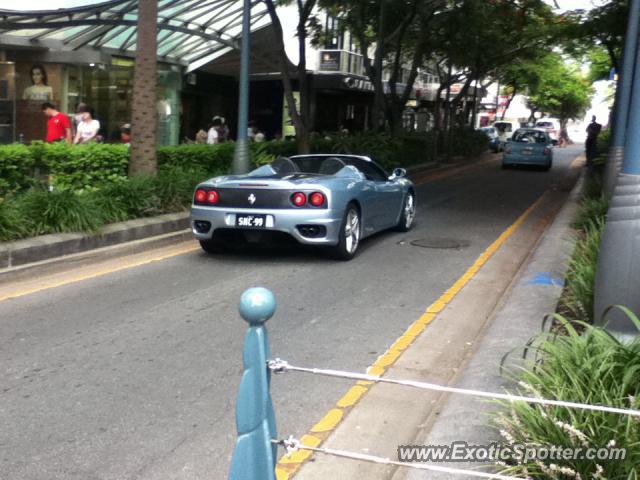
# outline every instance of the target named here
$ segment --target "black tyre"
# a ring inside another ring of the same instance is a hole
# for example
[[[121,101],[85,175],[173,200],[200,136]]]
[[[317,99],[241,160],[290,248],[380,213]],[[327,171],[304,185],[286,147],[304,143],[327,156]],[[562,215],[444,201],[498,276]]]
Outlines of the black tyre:
[[[242,232],[230,231],[216,231],[213,235],[211,239],[201,240],[200,241],[201,248],[206,252],[210,254],[220,254],[240,251],[246,244],[246,240]]]
[[[209,254],[220,254],[225,253],[226,249],[226,244],[218,239],[212,238],[213,239],[201,240],[199,241],[202,249]]]
[[[340,229],[339,240],[338,244],[332,248],[332,252],[335,258],[342,260],[351,260],[356,254],[360,241],[362,229],[360,212],[355,204],[349,204],[346,209]]]
[[[410,191],[407,194],[404,201],[399,221],[396,227],[397,231],[405,232],[409,231],[412,227],[415,219],[416,209],[416,200],[414,192]]]

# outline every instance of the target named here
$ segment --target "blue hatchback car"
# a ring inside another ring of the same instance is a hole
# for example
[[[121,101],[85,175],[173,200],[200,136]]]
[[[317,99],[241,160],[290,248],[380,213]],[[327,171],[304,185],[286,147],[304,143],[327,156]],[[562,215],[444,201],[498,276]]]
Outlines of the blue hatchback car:
[[[530,165],[539,166],[546,170],[551,168],[553,160],[553,143],[548,133],[544,130],[533,128],[519,128],[513,135],[504,148],[502,167],[506,168],[513,165]]]

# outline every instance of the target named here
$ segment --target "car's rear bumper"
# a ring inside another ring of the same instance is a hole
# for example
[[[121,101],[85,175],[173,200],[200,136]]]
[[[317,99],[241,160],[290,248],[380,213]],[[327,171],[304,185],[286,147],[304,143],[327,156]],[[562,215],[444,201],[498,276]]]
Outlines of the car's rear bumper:
[[[544,166],[552,164],[552,156],[536,155],[530,155],[508,154],[504,154],[502,162],[505,165],[514,165],[518,164],[525,165],[542,165]]]
[[[200,240],[211,239],[215,231],[219,229],[230,230],[274,231],[288,234],[300,243],[314,245],[337,245],[339,238],[339,234],[343,213],[332,209],[261,209],[210,207],[192,205],[191,214],[191,226],[194,236]],[[236,227],[236,214],[263,215],[270,215],[269,226],[261,228]],[[319,230],[321,235],[309,235],[309,231]],[[321,227],[316,229],[307,227]]]

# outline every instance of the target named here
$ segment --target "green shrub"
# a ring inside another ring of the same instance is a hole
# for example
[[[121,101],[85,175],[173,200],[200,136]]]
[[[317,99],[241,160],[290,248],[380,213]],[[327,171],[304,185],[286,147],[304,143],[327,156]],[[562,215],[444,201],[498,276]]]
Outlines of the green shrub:
[[[622,343],[602,329],[584,325],[584,331],[581,335],[565,319],[559,318],[568,335],[541,337],[538,351],[540,358],[531,361],[518,377],[521,394],[584,403],[636,409],[640,407],[640,338],[628,343]],[[506,442],[542,446],[588,447],[601,448],[614,443],[617,448],[626,448],[626,458],[622,460],[599,461],[595,460],[550,460],[537,462],[530,460],[517,465],[508,465],[502,473],[540,479],[570,478],[622,480],[635,479],[640,459],[640,422],[634,417],[615,414],[557,407],[547,407],[521,402],[505,403],[503,411],[494,418]],[[628,317],[640,328],[640,321],[627,310]],[[559,468],[567,468],[568,475],[559,474]]]
[[[612,131],[611,129],[603,129],[598,137],[597,150],[599,155],[607,154],[610,146]]]
[[[601,239],[605,223],[604,218],[597,218],[588,221],[585,225],[581,237],[576,244],[573,255],[570,261],[566,276],[566,287],[561,303],[568,311],[570,316],[575,319],[591,320],[593,313],[593,299],[598,259]]]
[[[95,232],[103,225],[103,215],[89,195],[83,195],[67,190],[48,191],[43,189],[31,189],[17,199],[17,206],[19,214],[25,225],[26,232],[31,235],[36,235],[61,232]]]
[[[608,200],[604,194],[598,195],[600,196],[594,197],[585,196],[574,220],[573,227],[580,230],[585,230],[589,223],[595,220],[604,220],[605,217],[608,210]]]
[[[43,162],[48,168],[53,178],[53,183],[56,189],[71,189],[78,191],[95,189],[106,184],[121,182],[127,175],[130,154],[128,146],[119,144],[104,144],[70,145],[62,143],[46,144],[43,151]]]
[[[0,241],[8,241],[18,239],[24,236],[26,233],[25,225],[15,202],[6,198],[4,199],[0,199]]]
[[[157,193],[156,177],[144,175],[137,175],[121,182],[105,185],[97,191],[92,193],[91,197],[95,203],[99,205],[107,222],[112,222],[148,216],[157,215],[163,213],[161,201]]]
[[[380,165],[389,170],[399,166],[407,166],[431,161],[433,134],[418,134],[394,137],[386,133],[363,133],[355,135],[338,135],[330,141],[330,152],[372,156]]]
[[[457,156],[461,156],[469,158],[477,157],[486,151],[488,147],[488,140],[486,136],[483,132],[469,128],[462,128],[456,129],[452,132],[452,155]]]
[[[20,144],[13,144],[11,145],[5,145],[0,148],[0,197],[20,190],[26,187],[30,184],[35,162],[30,150],[27,146]]]
[[[199,183],[207,178],[207,172],[200,167],[192,167],[188,168],[177,166],[165,166],[160,169],[155,182],[156,195],[160,199],[161,207],[164,212],[174,212],[185,210],[191,203],[195,187]]]
[[[232,141],[216,145],[196,144],[188,144],[176,146],[167,146],[159,147],[158,152],[158,164],[160,167],[167,166],[176,166],[186,168],[199,168],[206,172],[205,177],[210,177],[227,173],[231,167],[235,145]]]

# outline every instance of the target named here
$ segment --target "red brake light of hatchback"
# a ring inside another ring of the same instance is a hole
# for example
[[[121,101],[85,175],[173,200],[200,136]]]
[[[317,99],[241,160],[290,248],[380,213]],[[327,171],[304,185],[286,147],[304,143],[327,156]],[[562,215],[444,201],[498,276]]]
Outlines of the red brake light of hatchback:
[[[291,199],[293,204],[298,207],[301,207],[305,205],[307,201],[307,198],[305,194],[301,192],[297,192],[292,195]]]
[[[217,204],[219,200],[219,194],[216,190],[212,190],[208,192],[207,198],[207,202],[210,204]]]
[[[310,197],[309,200],[312,206],[318,207],[322,206],[325,202],[326,198],[324,194],[320,192],[313,192]]]
[[[206,191],[202,189],[198,189],[195,194],[195,198],[196,202],[203,203],[206,201],[207,197],[207,191]]]

